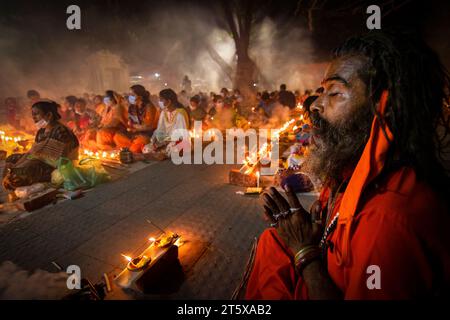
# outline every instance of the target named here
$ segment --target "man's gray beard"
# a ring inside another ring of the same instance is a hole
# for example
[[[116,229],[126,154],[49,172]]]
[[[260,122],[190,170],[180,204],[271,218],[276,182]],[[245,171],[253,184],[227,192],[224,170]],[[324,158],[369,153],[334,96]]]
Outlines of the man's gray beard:
[[[314,179],[317,179],[323,182],[328,181],[340,182],[343,178],[344,174],[347,170],[352,170],[356,165],[361,155],[369,137],[371,124],[373,116],[365,109],[361,107],[361,111],[353,115],[352,119],[337,125],[332,126],[321,118],[322,126],[320,130],[321,138],[314,137],[316,143],[310,146],[310,151],[304,162],[302,169]]]

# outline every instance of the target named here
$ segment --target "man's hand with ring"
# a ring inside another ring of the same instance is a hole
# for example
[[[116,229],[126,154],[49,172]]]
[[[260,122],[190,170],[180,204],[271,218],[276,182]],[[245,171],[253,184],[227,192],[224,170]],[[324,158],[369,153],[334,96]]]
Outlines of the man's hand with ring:
[[[310,215],[301,205],[296,195],[290,186],[287,186],[286,191],[287,200],[272,186],[269,192],[263,195],[265,214],[271,222],[284,242],[290,247],[294,254],[306,246],[311,245],[318,245],[323,231],[320,224],[314,223],[318,218]]]

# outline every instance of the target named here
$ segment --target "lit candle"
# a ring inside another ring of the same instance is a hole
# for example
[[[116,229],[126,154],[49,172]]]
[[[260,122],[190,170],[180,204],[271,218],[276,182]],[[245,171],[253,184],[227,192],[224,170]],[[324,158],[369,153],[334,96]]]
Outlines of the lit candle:
[[[147,265],[151,260],[151,258],[145,255],[144,255],[141,257],[132,258],[123,254],[121,255],[128,261],[127,268],[128,270],[133,271],[138,271],[142,269],[147,266]]]
[[[178,247],[182,246],[184,243],[181,239],[181,235],[175,242],[174,245]]]
[[[121,255],[129,262],[133,261],[131,260],[133,259],[129,256],[122,254]]]
[[[258,171],[256,172],[257,184],[257,188],[259,188],[260,184],[260,172]]]

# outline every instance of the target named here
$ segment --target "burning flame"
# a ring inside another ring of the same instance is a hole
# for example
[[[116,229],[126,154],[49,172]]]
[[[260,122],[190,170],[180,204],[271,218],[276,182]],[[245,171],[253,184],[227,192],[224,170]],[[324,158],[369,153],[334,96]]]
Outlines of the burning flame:
[[[175,241],[174,245],[178,247],[182,246],[184,243],[181,239],[181,237],[180,237]]]
[[[258,151],[251,154],[243,161],[243,166],[241,169],[241,173],[245,168],[246,170],[243,174],[251,174],[254,169],[254,167],[260,160],[262,158],[268,155],[271,159],[271,153],[270,146],[266,141],[261,147]],[[280,134],[286,131],[295,121],[295,119],[291,119],[285,123],[282,127],[273,131],[273,138],[279,138]]]
[[[15,142],[15,143],[26,140],[26,138],[25,137],[17,136],[12,136],[8,135],[5,131],[0,131],[0,140],[2,140],[6,142],[11,141]]]
[[[111,152],[109,153],[104,151],[100,153],[101,152],[94,152],[87,149],[84,149],[82,152],[85,156],[94,158],[99,159],[115,159],[118,155],[119,154],[115,152]]]
[[[153,242],[153,243],[157,240],[153,237],[152,237],[148,239],[150,240],[149,241]]]
[[[133,261],[131,260],[133,259],[129,256],[122,254],[121,255],[129,262]]]

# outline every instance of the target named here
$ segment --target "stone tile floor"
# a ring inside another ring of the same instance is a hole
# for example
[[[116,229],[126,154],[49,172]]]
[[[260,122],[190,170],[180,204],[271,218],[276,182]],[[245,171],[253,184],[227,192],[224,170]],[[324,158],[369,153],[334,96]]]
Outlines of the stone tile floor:
[[[144,168],[120,180],[99,186],[89,192],[82,199],[61,202],[41,209],[29,215],[0,226],[0,263],[9,260],[30,271],[38,268],[50,271],[57,271],[50,262],[55,261],[64,266],[75,264],[80,266],[83,276],[94,282],[99,281],[103,273],[116,274],[126,266],[122,254],[139,254],[148,244],[148,237],[159,235],[159,230],[146,221],[151,221],[161,228],[179,233],[185,240],[201,243],[204,249],[198,259],[191,263],[190,269],[178,292],[164,298],[205,299],[229,299],[240,281],[249,255],[253,239],[263,231],[266,225],[262,218],[261,204],[259,197],[237,195],[244,188],[228,185],[228,171],[237,166],[223,165],[174,165],[168,160]],[[306,208],[312,201],[313,197],[301,197]],[[156,298],[142,295],[137,298]]]

